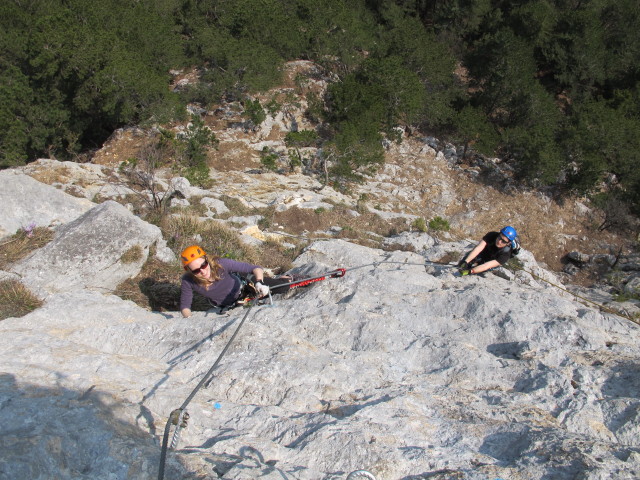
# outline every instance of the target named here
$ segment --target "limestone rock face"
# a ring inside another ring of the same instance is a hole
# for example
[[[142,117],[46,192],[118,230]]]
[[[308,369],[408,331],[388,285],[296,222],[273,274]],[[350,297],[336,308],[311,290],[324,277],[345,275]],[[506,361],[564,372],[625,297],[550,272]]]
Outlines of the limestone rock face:
[[[0,203],[1,207],[0,220],[0,238],[11,235],[19,229],[29,225],[42,226],[58,225],[66,223],[77,218],[95,205],[88,200],[75,197],[65,193],[51,186],[39,182],[30,177],[15,170],[2,170],[0,174]]]
[[[274,305],[233,310],[223,315],[199,311],[187,320],[174,313],[151,313],[112,295],[81,289],[51,295],[43,307],[24,317],[0,321],[0,399],[5,420],[0,423],[1,478],[80,478],[145,479],[157,477],[162,433],[170,412],[180,407],[224,349],[246,314],[246,320],[206,387],[200,389],[187,406],[190,418],[176,449],[168,452],[166,479],[345,479],[349,472],[365,468],[379,479],[457,478],[462,479],[636,479],[640,470],[638,400],[640,396],[640,328],[631,322],[577,303],[572,296],[524,279],[524,271],[509,281],[494,275],[459,277],[451,266],[425,266],[425,260],[461,248],[459,244],[438,243],[420,253],[376,250],[337,240],[314,242],[295,262],[294,274],[314,276],[345,267],[345,277],[328,279],[276,298]],[[47,254],[41,262],[57,258]]]
[[[66,224],[58,229],[54,240],[14,266],[11,271],[20,275],[24,284],[41,296],[53,293],[82,288],[92,288],[104,291],[112,291],[121,281],[136,275],[147,258],[150,246],[161,240],[162,236],[158,228],[134,216],[124,207],[113,201],[108,201],[93,208],[75,220]]]

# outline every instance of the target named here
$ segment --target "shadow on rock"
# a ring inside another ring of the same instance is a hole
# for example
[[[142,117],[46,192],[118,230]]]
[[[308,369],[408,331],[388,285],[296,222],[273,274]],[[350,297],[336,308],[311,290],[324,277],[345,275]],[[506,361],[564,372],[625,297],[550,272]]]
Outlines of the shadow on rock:
[[[159,282],[152,278],[148,277],[143,279],[139,283],[139,287],[141,291],[149,300],[149,305],[153,311],[180,311],[180,298],[181,290],[180,286],[170,282]],[[196,293],[194,296],[191,309],[193,311],[207,311],[213,307],[209,301],[204,297]]]
[[[621,363],[612,370],[612,374],[604,383],[601,390],[604,396],[610,398],[620,398],[624,397],[633,398],[640,398],[640,366],[636,363]]]
[[[497,357],[507,359],[520,360],[525,352],[530,351],[529,342],[508,342],[506,343],[500,343],[492,344],[487,347],[487,351]]]
[[[0,448],[2,452],[2,461],[0,465],[0,479],[80,478],[124,480],[156,478],[161,446],[155,438],[135,425],[122,420],[122,405],[115,404],[113,396],[92,386],[83,392],[60,387],[45,387],[38,385],[17,382],[13,374],[0,374],[0,398],[2,402],[3,421],[0,430]],[[176,461],[168,465],[167,478],[184,478],[188,470]]]
[[[479,450],[482,453],[490,456],[500,461],[509,463],[519,458],[524,451],[530,446],[531,442],[528,427],[518,431],[510,431],[498,432],[490,435],[485,438]]]

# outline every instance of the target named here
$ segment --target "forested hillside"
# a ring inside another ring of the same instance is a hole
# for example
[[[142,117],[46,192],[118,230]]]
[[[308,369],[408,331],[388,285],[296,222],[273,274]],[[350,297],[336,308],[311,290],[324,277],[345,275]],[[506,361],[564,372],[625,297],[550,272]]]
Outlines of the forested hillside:
[[[313,60],[331,84],[324,98],[310,98],[308,114],[323,125],[316,139],[335,160],[332,176],[349,181],[383,161],[382,139],[399,140],[396,127],[403,126],[421,135],[434,135],[483,154],[498,155],[512,163],[523,181],[537,186],[553,185],[563,192],[598,193],[601,202],[628,205],[640,213],[640,87],[640,9],[637,0],[394,0],[235,0],[231,2],[218,0],[2,0],[0,51],[0,167],[20,165],[44,156],[69,159],[98,146],[118,127],[135,124],[160,124],[183,117],[188,101],[206,105],[237,100],[255,108],[251,95],[279,83],[282,63],[293,59]],[[179,92],[170,90],[171,70],[196,67],[201,82]]]

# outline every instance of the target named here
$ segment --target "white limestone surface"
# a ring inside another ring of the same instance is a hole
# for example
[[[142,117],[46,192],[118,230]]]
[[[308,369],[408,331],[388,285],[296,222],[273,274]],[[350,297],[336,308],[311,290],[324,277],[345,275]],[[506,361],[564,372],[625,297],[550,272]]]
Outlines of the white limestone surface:
[[[181,406],[224,349],[245,314],[247,320],[224,355],[208,387],[201,389],[186,408],[191,416],[177,448],[168,453],[165,478],[284,479],[345,479],[349,472],[364,468],[380,479],[635,479],[640,471],[640,383],[638,326],[624,319],[588,308],[551,289],[491,275],[458,278],[447,266],[429,274],[423,254],[375,250],[335,240],[313,243],[294,263],[297,274],[319,275],[344,267],[346,273],[276,299],[275,305],[233,310],[224,316],[204,311],[184,320],[175,313],[152,313],[113,296],[85,290],[53,294],[42,308],[24,317],[0,321],[0,401],[6,421],[0,422],[1,478],[83,478],[144,479],[157,477],[162,432],[171,411]]]
[[[1,170],[0,175],[0,238],[6,237],[15,233],[19,228],[57,226],[75,219],[96,205],[87,199],[74,197],[54,187],[42,183],[16,170]]]

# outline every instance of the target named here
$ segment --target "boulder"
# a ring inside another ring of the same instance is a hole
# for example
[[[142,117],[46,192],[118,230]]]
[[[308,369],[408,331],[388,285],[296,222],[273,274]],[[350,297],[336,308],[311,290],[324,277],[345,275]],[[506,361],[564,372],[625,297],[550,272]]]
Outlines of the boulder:
[[[575,251],[574,251],[567,253],[567,259],[579,265],[583,265],[588,263],[592,260],[590,255]]]
[[[93,288],[103,291],[112,291],[121,282],[138,274],[148,255],[150,247],[163,238],[157,227],[147,223],[132,214],[123,206],[113,201],[108,201],[95,207],[73,221],[59,228],[53,241],[12,267],[12,271],[20,275],[24,284],[42,297],[52,293],[84,288]]]
[[[205,197],[201,199],[200,203],[206,206],[210,213],[216,215],[223,214],[229,212],[229,210],[226,206],[223,201],[213,198],[209,197]]]
[[[19,229],[31,225],[44,227],[51,226],[57,226],[72,221],[96,205],[87,199],[74,197],[52,186],[39,182],[31,177],[16,170],[1,170],[0,175],[0,202],[3,212],[0,216],[0,238],[6,237],[13,234]]]

